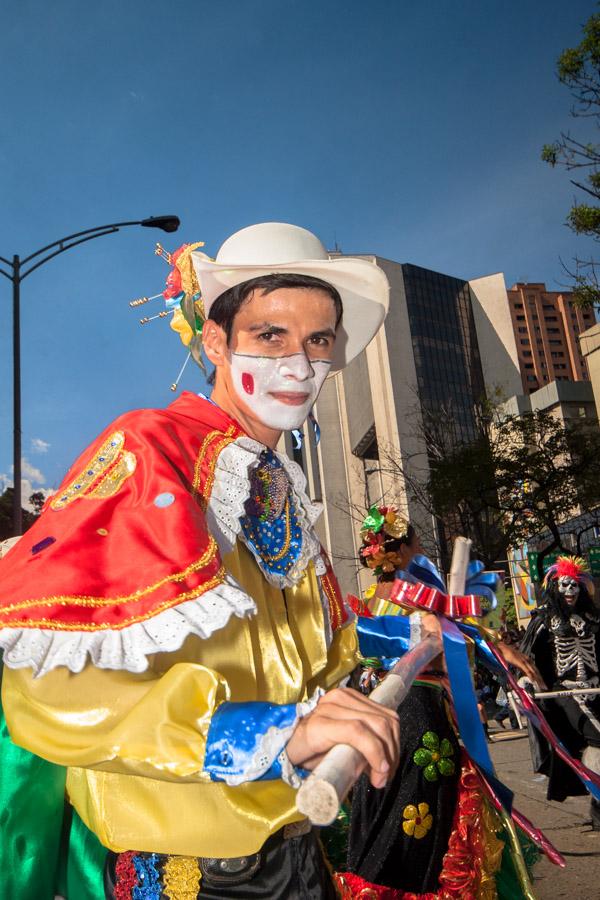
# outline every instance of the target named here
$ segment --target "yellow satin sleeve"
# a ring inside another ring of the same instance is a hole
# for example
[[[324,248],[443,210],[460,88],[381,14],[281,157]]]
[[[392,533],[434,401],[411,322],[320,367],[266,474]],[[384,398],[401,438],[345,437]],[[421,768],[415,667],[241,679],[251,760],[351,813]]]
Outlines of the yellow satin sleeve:
[[[201,773],[206,737],[214,709],[229,696],[229,688],[224,678],[217,673],[200,665],[178,663],[163,674],[151,672],[138,675],[121,671],[100,670],[90,665],[75,676],[62,667],[38,679],[32,677],[30,670],[4,670],[3,703],[12,740],[52,762],[67,766],[84,767],[170,780],[208,778]]]

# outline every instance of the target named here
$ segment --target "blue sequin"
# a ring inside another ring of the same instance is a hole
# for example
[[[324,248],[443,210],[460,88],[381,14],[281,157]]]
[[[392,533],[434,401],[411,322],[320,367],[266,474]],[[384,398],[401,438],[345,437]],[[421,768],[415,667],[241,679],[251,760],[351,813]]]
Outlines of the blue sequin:
[[[43,539],[31,547],[31,554],[36,554],[40,552],[55,542],[56,542],[56,538],[50,536]]]
[[[165,508],[169,506],[175,502],[175,495],[169,492],[165,492],[156,496],[153,502],[155,506],[161,508]]]
[[[132,895],[133,900],[160,900],[161,894],[160,876],[156,867],[159,857],[153,853],[147,856],[134,856],[133,861],[139,884],[133,888]]]

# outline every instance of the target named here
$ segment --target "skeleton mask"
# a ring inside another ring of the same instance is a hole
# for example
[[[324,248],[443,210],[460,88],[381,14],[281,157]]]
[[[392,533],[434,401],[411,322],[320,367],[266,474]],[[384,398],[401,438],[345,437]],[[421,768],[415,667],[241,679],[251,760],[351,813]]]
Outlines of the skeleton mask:
[[[573,577],[569,575],[563,575],[558,578],[558,589],[568,607],[572,607],[576,605],[579,595],[580,589],[578,581]]]

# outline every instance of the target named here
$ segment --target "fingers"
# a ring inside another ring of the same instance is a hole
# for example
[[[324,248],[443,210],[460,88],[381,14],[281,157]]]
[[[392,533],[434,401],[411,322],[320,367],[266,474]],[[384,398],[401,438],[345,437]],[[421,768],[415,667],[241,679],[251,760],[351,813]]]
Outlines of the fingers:
[[[288,755],[292,763],[312,769],[326,752],[337,744],[347,744],[359,751],[367,761],[371,783],[378,788],[383,787],[397,766],[400,749],[400,728],[397,714],[372,701],[355,691],[348,689],[336,689],[323,696],[312,713],[300,721],[287,747]]]
[[[340,709],[329,707],[330,711],[337,713],[335,718],[324,715],[315,718],[311,727],[319,730],[318,744],[329,748],[338,744],[347,744],[359,751],[367,761],[371,783],[378,789],[384,786],[395,769],[397,762],[397,749],[392,751],[392,746],[397,743],[386,730],[388,726],[382,716],[379,722],[372,720],[368,722],[349,716],[342,719]]]
[[[332,704],[339,705],[367,714],[371,713],[383,715],[397,722],[397,713],[375,702],[368,697],[350,688],[338,688],[328,692],[321,697],[318,704],[318,708]]]

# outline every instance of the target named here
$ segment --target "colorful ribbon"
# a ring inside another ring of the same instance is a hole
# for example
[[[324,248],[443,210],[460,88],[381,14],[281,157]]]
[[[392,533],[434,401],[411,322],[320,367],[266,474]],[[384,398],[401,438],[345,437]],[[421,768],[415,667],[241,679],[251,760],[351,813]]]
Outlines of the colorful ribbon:
[[[467,570],[465,588],[466,594],[472,594],[486,598],[490,605],[490,610],[496,609],[497,605],[496,593],[500,580],[499,576],[493,572],[485,572],[483,563],[478,560],[474,560],[469,563]],[[406,580],[415,579],[420,582],[443,593],[446,593],[446,586],[443,578],[436,566],[425,555],[416,555],[408,565],[406,572],[398,571],[396,577]],[[479,614],[485,616],[485,611]],[[405,579],[406,574],[411,577]]]
[[[390,597],[390,601],[403,605],[409,605],[414,608],[447,616],[451,618],[462,618],[468,616],[480,617],[482,613],[479,597],[473,594],[465,595],[449,595],[439,590],[427,586],[421,583],[413,584],[396,578],[393,585]]]

